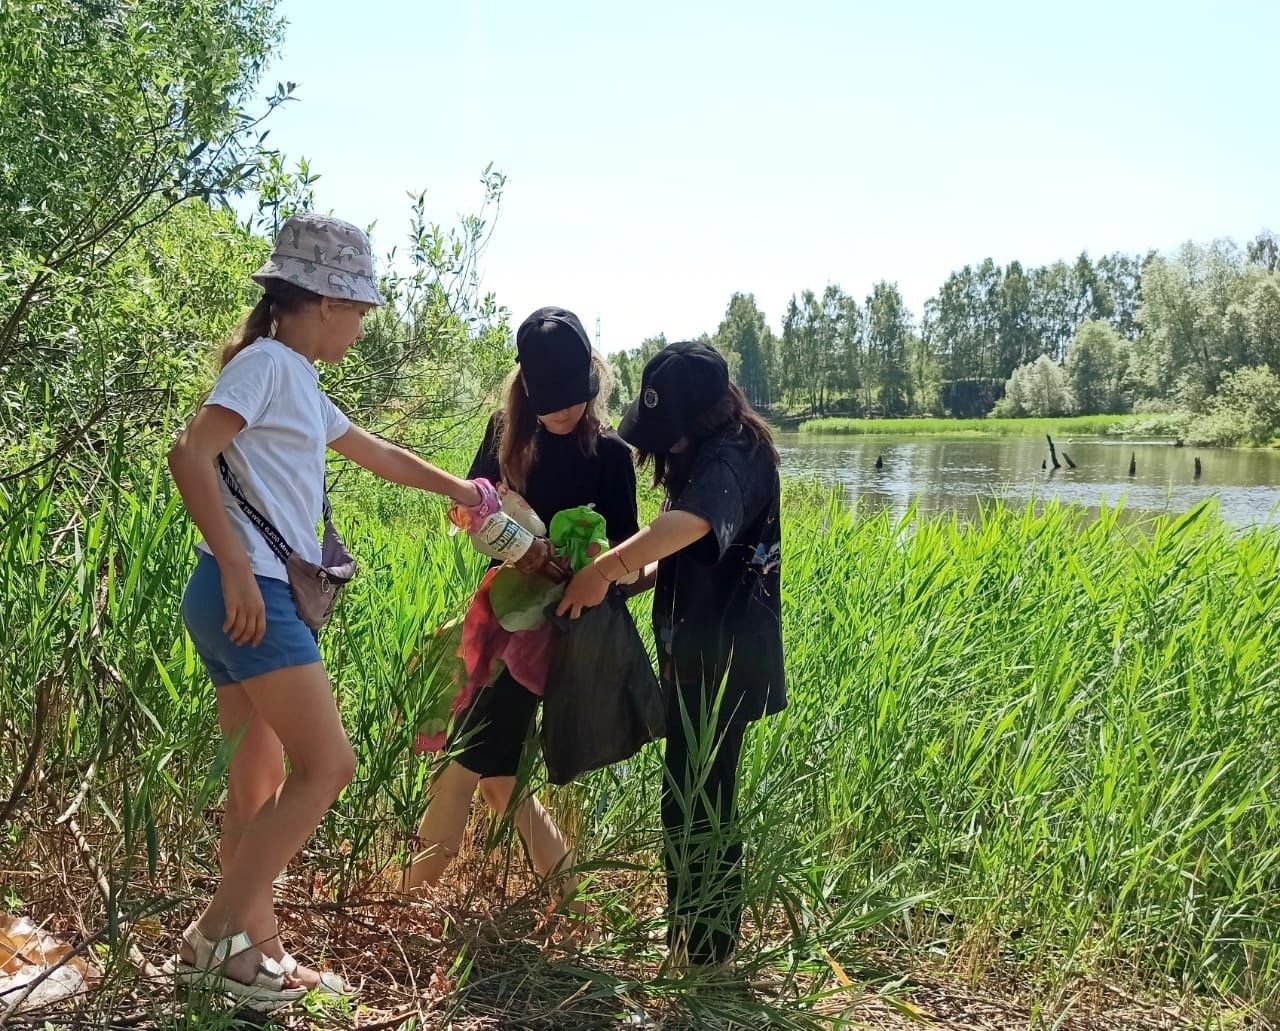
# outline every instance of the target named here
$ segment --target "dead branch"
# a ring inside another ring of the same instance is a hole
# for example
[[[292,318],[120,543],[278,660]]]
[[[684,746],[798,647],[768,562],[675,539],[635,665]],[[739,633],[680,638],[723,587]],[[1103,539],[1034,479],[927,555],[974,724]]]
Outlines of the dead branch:
[[[97,887],[108,909],[108,922],[110,926],[114,906],[110,884],[96,859],[88,842],[75,819],[69,820],[67,825],[80,856]],[[145,958],[137,946],[130,943],[127,952],[128,961],[145,976],[153,978],[162,976],[163,971]],[[118,933],[123,933],[130,925],[131,921],[119,917],[118,911],[116,925],[119,929]]]
[[[40,679],[35,691],[35,708],[32,729],[25,762],[15,781],[9,797],[0,813],[0,827],[7,823],[36,773],[42,748],[51,692],[54,684],[62,675],[61,668]]]

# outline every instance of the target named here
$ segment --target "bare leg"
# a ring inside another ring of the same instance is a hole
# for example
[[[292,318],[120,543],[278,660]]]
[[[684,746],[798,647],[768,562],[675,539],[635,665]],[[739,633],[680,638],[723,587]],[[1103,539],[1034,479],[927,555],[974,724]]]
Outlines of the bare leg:
[[[253,707],[241,685],[235,684],[217,688],[218,717],[223,735],[235,748],[228,770],[227,802],[219,848],[220,867],[225,875],[238,849],[244,829],[265,803],[276,796],[285,779],[283,747],[279,739]],[[279,942],[271,888],[269,884],[255,901],[246,917],[244,929],[252,941],[268,955],[278,959],[284,952]]]
[[[553,880],[563,902],[570,902],[570,907],[576,911],[586,911],[580,904],[572,901],[578,886],[578,878],[570,872],[575,859],[561,832],[548,812],[535,797],[525,796],[518,804],[514,818],[515,826],[525,843],[535,870],[541,878]],[[515,777],[492,777],[480,780],[480,789],[488,805],[501,816],[506,814],[516,786]]]
[[[354,773],[355,758],[340,719],[327,675],[320,663],[281,670],[245,681],[241,686],[255,712],[276,735],[290,759],[291,771],[278,793],[269,797],[241,830],[240,839],[217,891],[197,923],[203,933],[213,940],[244,930],[248,921],[261,911],[263,895],[269,900],[274,879],[302,847]],[[257,965],[259,950],[253,949],[229,961],[227,976],[248,981]]]
[[[224,873],[229,868],[239,846],[243,829],[263,805],[278,794],[286,776],[283,745],[261,716],[257,714],[242,687],[236,684],[220,687],[217,692],[219,722],[223,735],[235,748],[229,767],[227,801],[219,850],[220,866]],[[269,887],[253,906],[243,928],[249,937],[267,956],[280,961],[285,955],[285,948],[280,938],[273,903],[273,894]],[[321,972],[299,963],[290,981],[312,989],[321,983]]]
[[[416,854],[404,878],[405,890],[436,884],[449,864],[459,851],[479,777],[456,762],[451,762],[433,782],[428,807],[420,822],[418,835],[423,850]]]

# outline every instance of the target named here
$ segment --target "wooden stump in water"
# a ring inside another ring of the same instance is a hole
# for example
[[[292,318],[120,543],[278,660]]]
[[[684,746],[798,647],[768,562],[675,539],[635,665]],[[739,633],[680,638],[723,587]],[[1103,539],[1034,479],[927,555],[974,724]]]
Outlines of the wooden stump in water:
[[[883,456],[878,456],[874,464],[875,469],[882,470],[884,466],[883,461]]]
[[[1061,467],[1059,463],[1055,446],[1051,436],[1046,433],[1046,437],[1049,446],[1052,463],[1055,470]]]
[[[1068,453],[1064,450],[1062,454],[1063,459],[1066,463],[1070,469],[1075,469],[1076,465],[1070,457]]]
[[[1194,460],[1194,478],[1198,480],[1201,476],[1202,472],[1202,468],[1201,459],[1197,456]]]
[[[1129,477],[1134,477],[1136,474],[1136,453],[1131,453],[1131,460],[1129,466],[1128,473]]]

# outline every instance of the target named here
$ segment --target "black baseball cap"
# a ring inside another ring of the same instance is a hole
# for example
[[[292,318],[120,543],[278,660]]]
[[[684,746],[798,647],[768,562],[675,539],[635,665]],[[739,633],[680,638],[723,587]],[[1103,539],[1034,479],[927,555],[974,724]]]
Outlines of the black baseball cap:
[[[592,361],[592,346],[582,323],[574,313],[558,307],[543,307],[529,315],[516,331],[516,346],[527,392],[535,412],[541,416],[590,401],[599,393],[599,378]]]
[[[723,398],[729,387],[729,371],[724,357],[711,346],[697,342],[677,342],[667,346],[650,360],[643,371],[640,393],[619,425],[619,435],[639,451],[651,454],[666,454],[689,430],[696,419]]]

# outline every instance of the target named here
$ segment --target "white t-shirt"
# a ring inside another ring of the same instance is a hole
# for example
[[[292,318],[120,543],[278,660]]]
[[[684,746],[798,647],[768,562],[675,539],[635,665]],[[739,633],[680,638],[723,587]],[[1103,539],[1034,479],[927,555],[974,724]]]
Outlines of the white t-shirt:
[[[312,563],[320,562],[321,552],[317,529],[323,506],[327,445],[350,430],[351,422],[319,388],[317,369],[304,356],[272,338],[261,338],[238,353],[222,371],[205,404],[227,408],[244,417],[245,427],[222,452],[248,501],[272,523],[293,549]],[[248,520],[218,473],[220,493],[226,511],[249,556],[254,574],[282,580],[287,579],[284,564],[277,558],[255,526]],[[197,547],[210,552],[203,540]]]

